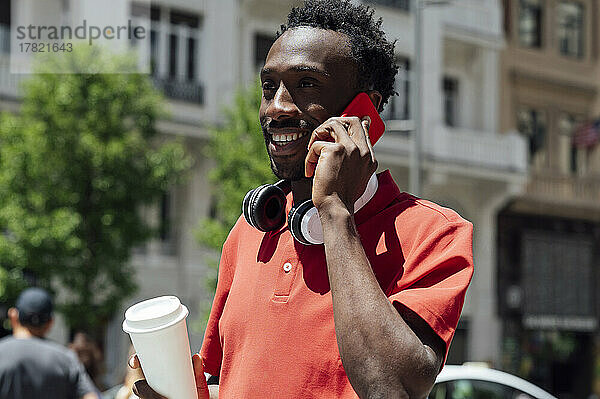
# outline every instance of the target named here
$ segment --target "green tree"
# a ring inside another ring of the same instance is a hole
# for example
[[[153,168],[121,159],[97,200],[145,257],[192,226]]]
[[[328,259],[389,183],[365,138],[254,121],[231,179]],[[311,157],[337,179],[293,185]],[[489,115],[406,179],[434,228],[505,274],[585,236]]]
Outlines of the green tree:
[[[240,215],[242,200],[248,191],[262,184],[275,182],[275,177],[271,170],[258,117],[261,94],[261,86],[257,83],[247,88],[238,90],[232,105],[224,110],[224,123],[220,126],[212,129],[209,143],[207,147],[206,155],[215,161],[215,166],[210,172],[209,177],[213,191],[213,207],[212,216],[201,221],[197,234],[199,242],[210,248],[220,251],[229,232]],[[209,289],[214,291],[216,273],[213,273],[208,282]],[[209,263],[216,271],[216,262]]]
[[[263,184],[276,181],[271,170],[258,117],[261,93],[260,86],[256,84],[245,89],[241,89],[236,93],[233,105],[224,110],[224,125],[212,129],[206,155],[215,161],[215,167],[209,172],[209,177],[213,191],[213,209],[212,216],[201,221],[197,236],[201,243],[213,249],[220,250],[230,230],[233,226],[241,213],[241,206],[244,195],[251,189]]]
[[[154,124],[161,115],[161,98],[146,75],[110,73],[131,64],[133,57],[112,55],[93,47],[85,46],[70,56],[57,57],[43,62],[42,68],[69,73],[58,74],[42,73],[33,76],[25,82],[21,112],[17,115],[3,114],[0,119],[0,302],[11,303],[17,291],[34,280],[37,284],[62,292],[57,305],[71,328],[92,331],[107,321],[119,307],[121,302],[135,290],[134,272],[128,262],[131,249],[147,240],[155,231],[140,215],[140,207],[156,203],[170,186],[179,182],[190,163],[180,142],[160,141]],[[93,63],[102,74],[73,73],[84,69]]]

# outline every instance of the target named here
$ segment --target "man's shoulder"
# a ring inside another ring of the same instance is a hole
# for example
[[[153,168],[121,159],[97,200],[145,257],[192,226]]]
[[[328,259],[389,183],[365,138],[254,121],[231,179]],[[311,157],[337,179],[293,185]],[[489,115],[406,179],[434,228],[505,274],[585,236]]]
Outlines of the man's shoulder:
[[[30,353],[42,354],[53,357],[58,360],[71,361],[76,358],[76,355],[70,350],[56,342],[45,339],[37,338],[27,338],[19,339],[11,336],[0,339],[0,351],[6,351],[10,350],[25,354]]]
[[[470,222],[462,217],[456,210],[439,204],[427,199],[415,198],[415,211],[424,219],[431,219],[436,220],[440,223],[448,223],[469,224]]]
[[[8,346],[12,344],[12,342],[16,339],[10,335],[0,338],[0,348]]]
[[[448,207],[436,203],[430,200],[420,198],[407,192],[402,191],[394,180],[389,170],[387,170],[378,174],[380,188],[377,195],[374,199],[377,204],[375,206],[379,214],[385,213],[386,217],[393,216],[400,220],[404,223],[413,221],[421,225],[430,223],[440,225],[451,223],[468,224],[469,222],[462,217],[454,210]]]
[[[423,238],[432,234],[439,234],[443,231],[453,231],[457,229],[465,232],[472,231],[472,223],[461,216],[458,212],[453,209],[425,199],[419,198],[408,193],[402,192],[397,196],[395,201],[386,208],[386,215],[394,218],[397,232],[399,236],[407,236],[407,238],[418,240]]]
[[[45,348],[48,353],[62,359],[66,362],[71,363],[78,362],[77,356],[75,352],[61,344],[50,340],[44,339],[39,339],[38,343],[40,346]]]

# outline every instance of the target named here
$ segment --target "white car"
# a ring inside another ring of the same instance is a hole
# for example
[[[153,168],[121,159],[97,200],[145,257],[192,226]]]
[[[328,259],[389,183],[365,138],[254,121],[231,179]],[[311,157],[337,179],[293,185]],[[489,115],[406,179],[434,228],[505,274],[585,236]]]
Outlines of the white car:
[[[558,399],[549,393],[519,377],[501,371],[479,366],[464,365],[460,366],[446,365],[437,377],[436,382],[430,394],[428,399]]]

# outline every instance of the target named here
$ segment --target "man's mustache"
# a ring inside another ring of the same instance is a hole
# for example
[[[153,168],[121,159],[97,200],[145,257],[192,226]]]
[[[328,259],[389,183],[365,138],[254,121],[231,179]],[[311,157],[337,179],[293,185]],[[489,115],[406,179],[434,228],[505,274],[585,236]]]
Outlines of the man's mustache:
[[[288,128],[294,128],[307,130],[311,131],[315,129],[316,125],[308,121],[301,119],[285,119],[278,121],[273,119],[269,119],[260,124],[265,134],[269,129]]]

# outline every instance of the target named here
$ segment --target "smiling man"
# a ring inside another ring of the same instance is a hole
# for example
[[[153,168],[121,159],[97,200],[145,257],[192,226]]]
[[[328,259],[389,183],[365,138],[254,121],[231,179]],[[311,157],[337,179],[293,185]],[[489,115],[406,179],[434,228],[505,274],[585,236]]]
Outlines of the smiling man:
[[[262,90],[260,120],[274,175],[292,182],[286,209],[311,198],[321,221],[324,245],[306,246],[294,240],[287,225],[275,231],[262,233],[240,218],[223,247],[217,289],[200,356],[194,355],[200,398],[208,394],[201,371],[218,377],[218,390],[212,386],[211,397],[238,398],[425,398],[441,368],[458,321],[472,273],[472,225],[452,211],[398,190],[388,170],[377,175],[378,187],[373,197],[358,211],[353,208],[378,166],[368,136],[370,120],[338,116],[358,93],[365,92],[380,112],[392,94],[395,72],[393,45],[386,40],[380,24],[367,7],[340,0],[309,0],[300,8],[293,9],[271,49],[261,72]],[[147,386],[140,382],[138,391],[146,395]]]

